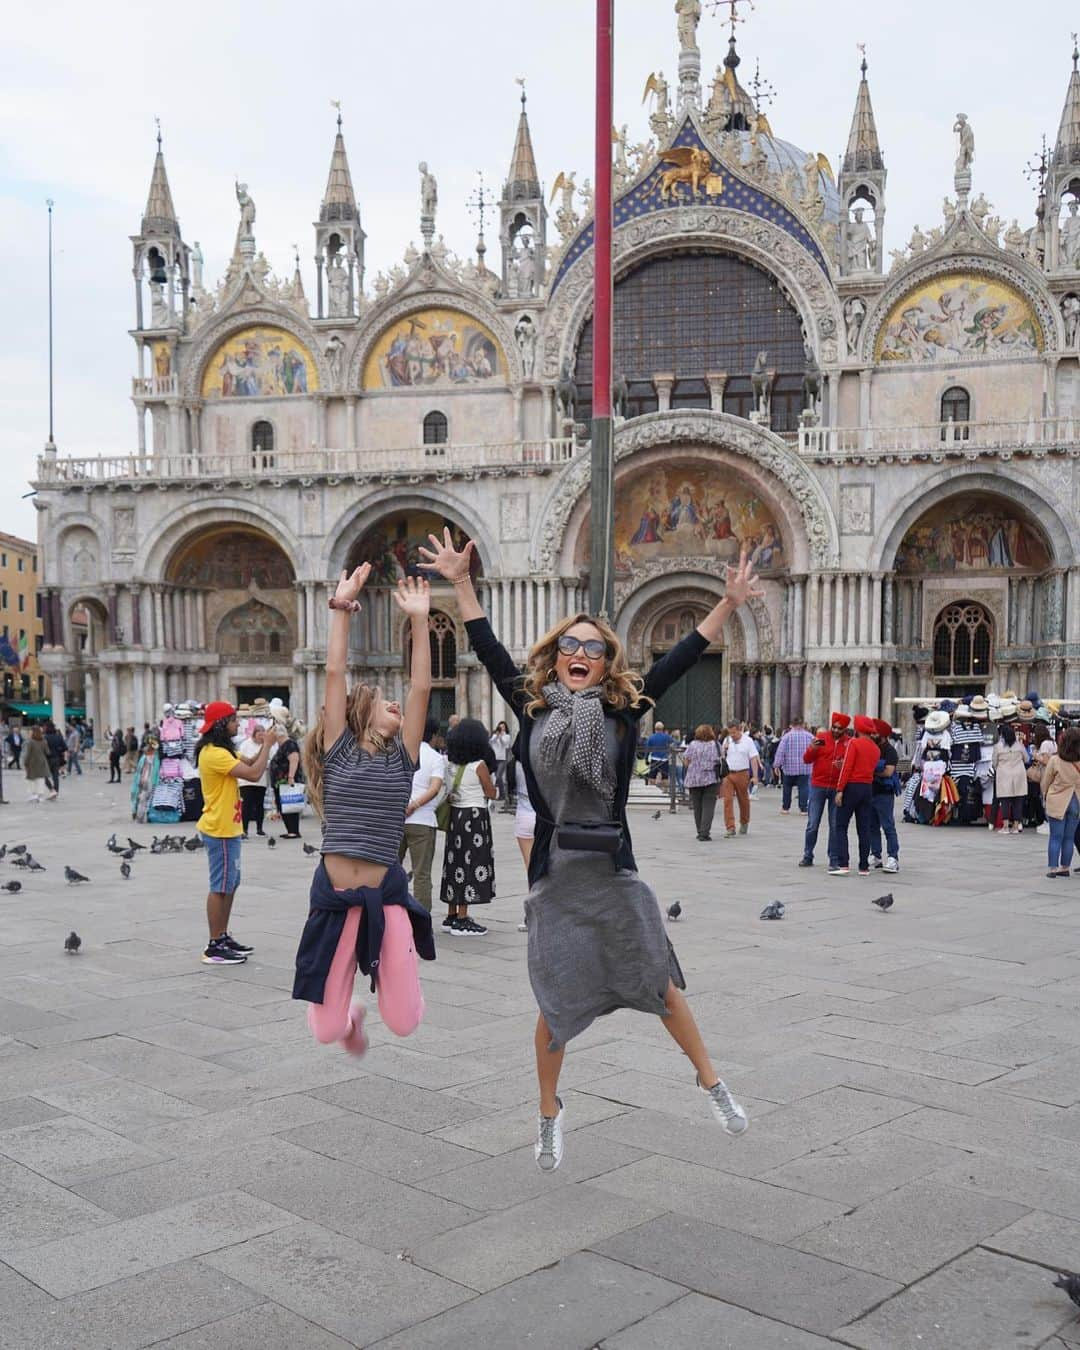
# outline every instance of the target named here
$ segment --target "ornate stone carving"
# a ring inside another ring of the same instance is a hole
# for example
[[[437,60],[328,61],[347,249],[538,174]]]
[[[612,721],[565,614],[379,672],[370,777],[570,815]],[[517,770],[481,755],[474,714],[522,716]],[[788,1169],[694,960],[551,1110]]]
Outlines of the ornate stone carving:
[[[853,484],[840,487],[840,528],[843,535],[869,535],[873,533],[873,486],[869,484]]]
[[[526,494],[512,493],[500,498],[500,538],[502,542],[526,541],[529,537],[528,518],[529,499]]]
[[[805,330],[822,366],[834,365],[838,358],[837,334],[842,330],[843,316],[831,281],[813,256],[782,228],[755,216],[727,208],[700,205],[653,213],[626,223],[615,231],[613,248],[619,273],[676,244],[682,247],[728,248],[747,258],[778,279],[800,314]],[[555,379],[564,361],[572,361],[576,337],[592,305],[592,252],[587,250],[558,283],[547,318],[543,362],[544,376]]]
[[[135,522],[135,512],[133,507],[113,507],[112,516],[112,540],[114,553],[133,553],[136,545]]]

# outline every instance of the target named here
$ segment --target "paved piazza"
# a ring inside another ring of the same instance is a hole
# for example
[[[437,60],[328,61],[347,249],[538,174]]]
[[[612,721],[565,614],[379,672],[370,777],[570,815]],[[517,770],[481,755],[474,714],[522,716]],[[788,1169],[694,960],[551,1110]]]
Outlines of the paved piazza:
[[[112,796],[101,775],[67,784],[60,805],[29,807],[9,774],[0,837],[29,843],[48,871],[30,877],[0,863],[3,882],[22,874],[22,894],[0,893],[0,1343],[4,1350],[164,1347],[193,1350],[468,1347],[631,1350],[691,1346],[748,1350],[1080,1347],[1080,1323],[1049,1272],[1080,1260],[1080,880],[1043,880],[1044,838],[902,827],[903,874],[841,881],[794,869],[801,819],[781,817],[770,792],[747,839],[696,844],[690,819],[634,809],[639,861],[664,898],[682,897],[686,917],[673,929],[695,1011],[753,1123],[745,1139],[730,1142],[711,1122],[680,1056],[657,1021],[626,1013],[607,1018],[572,1044],[563,1080],[569,1126],[564,1167],[547,1177],[533,1166],[532,1006],[518,921],[524,878],[505,816],[495,816],[499,896],[487,940],[446,940],[423,972],[428,1009],[421,1031],[399,1043],[370,1016],[373,1047],[361,1062],[313,1045],[289,992],[311,861],[283,846],[248,845],[234,928],[259,948],[245,968],[202,966],[204,858],[139,854],[129,883],[103,847],[110,829],[126,830],[126,788]],[[774,897],[788,903],[783,923],[759,923],[758,911]],[[897,904],[884,916],[869,901],[890,886]],[[82,888],[64,884],[65,862],[92,877]],[[61,948],[72,925],[85,940],[77,958]]]

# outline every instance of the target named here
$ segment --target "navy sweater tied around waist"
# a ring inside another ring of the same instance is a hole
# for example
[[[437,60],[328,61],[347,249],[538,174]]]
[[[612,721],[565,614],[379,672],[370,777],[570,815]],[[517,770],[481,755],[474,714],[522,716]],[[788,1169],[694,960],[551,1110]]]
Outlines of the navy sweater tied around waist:
[[[365,912],[357,932],[356,957],[360,972],[371,977],[371,990],[375,991],[382,943],[385,929],[384,906],[399,905],[406,909],[412,925],[414,945],[419,956],[426,961],[436,958],[431,916],[409,893],[407,876],[400,864],[390,866],[380,887],[335,890],[321,860],[312,879],[309,914],[297,950],[293,998],[320,1004],[323,1000],[325,984],[343,929],[348,908],[361,905]]]

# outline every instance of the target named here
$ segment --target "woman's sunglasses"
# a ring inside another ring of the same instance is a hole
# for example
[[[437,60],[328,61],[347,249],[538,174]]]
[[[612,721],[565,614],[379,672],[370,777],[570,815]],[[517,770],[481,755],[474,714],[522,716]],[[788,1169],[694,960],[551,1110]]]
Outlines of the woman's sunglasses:
[[[560,653],[566,656],[573,656],[581,649],[590,660],[601,660],[607,655],[607,647],[605,641],[598,639],[581,640],[569,634],[565,634],[558,639],[557,646]]]

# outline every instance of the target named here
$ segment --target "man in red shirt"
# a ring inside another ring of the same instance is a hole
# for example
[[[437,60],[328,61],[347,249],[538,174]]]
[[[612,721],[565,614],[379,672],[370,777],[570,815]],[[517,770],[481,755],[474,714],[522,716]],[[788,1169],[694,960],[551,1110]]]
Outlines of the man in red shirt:
[[[845,713],[833,711],[831,715],[829,729],[819,728],[814,739],[804,752],[803,761],[811,767],[811,781],[807,824],[805,834],[803,856],[798,866],[811,868],[821,821],[827,809],[828,817],[827,851],[830,867],[835,866],[835,792],[847,744],[847,732],[851,719]]]
[[[876,727],[874,719],[858,714],[854,720],[855,737],[848,742],[839,776],[835,801],[836,815],[837,854],[834,866],[829,869],[829,875],[849,875],[848,830],[851,818],[855,817],[859,849],[859,876],[870,875],[869,862],[874,818],[872,800],[873,782],[880,756],[879,746],[874,738]]]

